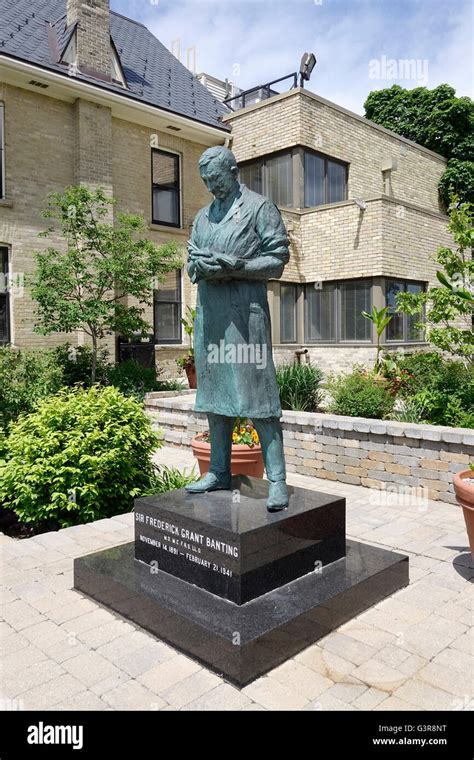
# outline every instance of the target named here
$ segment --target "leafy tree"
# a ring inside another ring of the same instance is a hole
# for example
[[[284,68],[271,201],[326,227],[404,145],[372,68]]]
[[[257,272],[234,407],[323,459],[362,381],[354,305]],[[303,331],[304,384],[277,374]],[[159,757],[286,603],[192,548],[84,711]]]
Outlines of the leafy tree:
[[[422,312],[423,305],[427,305],[425,322],[418,322],[415,326],[426,330],[427,340],[439,348],[461,358],[466,365],[472,362],[474,355],[474,336],[473,325],[474,303],[474,263],[472,255],[474,246],[473,205],[467,203],[459,203],[457,198],[453,196],[450,211],[450,220],[448,227],[454,239],[456,248],[440,247],[435,257],[442,269],[436,273],[441,287],[432,287],[424,293],[396,293],[397,308],[411,315]]]
[[[451,159],[446,170],[440,180],[439,185],[439,191],[445,208],[449,208],[449,201],[450,197],[453,192],[463,200],[470,202],[474,202],[474,161],[463,161],[456,159]]]
[[[99,342],[107,335],[117,333],[126,336],[149,333],[149,324],[143,319],[144,305],[152,305],[152,283],[154,279],[162,280],[165,274],[181,265],[176,244],[172,242],[158,248],[143,236],[146,228],[144,220],[140,216],[120,213],[115,216],[115,225],[110,219],[112,206],[117,202],[106,195],[103,189],[91,190],[82,186],[71,186],[62,193],[50,193],[47,207],[43,212],[43,217],[54,221],[59,225],[65,244],[63,251],[53,247],[35,253],[37,268],[30,282],[32,295],[38,305],[36,331],[45,335],[57,332],[71,332],[81,328],[90,336],[92,344],[92,359],[91,380],[95,383]],[[39,235],[47,238],[58,231],[52,226]],[[135,300],[135,305],[127,305],[124,301],[128,296]]]
[[[424,87],[419,87],[409,90],[396,85],[386,89],[370,92],[364,105],[367,118],[446,157],[448,161],[448,167],[440,182],[440,193],[446,208],[449,204],[449,194],[453,191],[457,193],[461,201],[474,202],[474,102],[468,97],[456,97],[454,88],[445,83],[431,90]]]

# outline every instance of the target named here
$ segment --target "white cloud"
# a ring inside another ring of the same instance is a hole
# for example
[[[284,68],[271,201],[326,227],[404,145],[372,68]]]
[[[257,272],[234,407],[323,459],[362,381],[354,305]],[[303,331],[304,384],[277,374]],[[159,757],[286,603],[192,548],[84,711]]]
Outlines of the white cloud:
[[[471,94],[472,87],[472,43],[470,31],[471,4],[466,0],[449,5],[439,0],[323,0],[321,5],[313,0],[186,0],[182,1],[162,0],[156,5],[144,0],[111,0],[113,8],[144,23],[170,49],[172,40],[179,38],[181,42],[181,60],[186,64],[186,49],[196,46],[197,72],[204,71],[223,79],[228,78],[244,89],[296,71],[303,51],[315,51],[318,61],[309,86],[312,91],[361,114],[369,90],[390,87],[397,79],[376,80],[369,78],[369,61],[382,58],[428,60],[428,86],[433,87],[442,82],[453,84],[459,95]],[[418,86],[418,81],[399,79],[398,83],[406,87]]]

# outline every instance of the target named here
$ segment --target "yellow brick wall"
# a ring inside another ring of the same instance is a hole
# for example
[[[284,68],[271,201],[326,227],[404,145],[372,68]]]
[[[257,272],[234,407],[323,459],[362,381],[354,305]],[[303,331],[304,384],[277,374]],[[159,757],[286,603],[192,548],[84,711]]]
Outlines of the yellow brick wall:
[[[156,246],[175,239],[184,254],[190,226],[197,211],[212,199],[199,176],[198,159],[206,146],[112,117],[110,109],[80,99],[73,104],[54,99],[40,92],[32,92],[11,86],[0,85],[0,101],[5,104],[5,143],[7,203],[0,203],[0,243],[11,247],[13,272],[28,275],[34,270],[32,252],[50,245],[61,246],[61,238],[40,239],[37,234],[48,225],[40,215],[45,206],[47,192],[62,192],[66,186],[81,182],[91,187],[102,186],[119,200],[115,210],[141,214],[149,227],[145,233]],[[177,152],[181,155],[182,186],[182,229],[151,226],[151,152],[150,137],[157,134],[159,147]],[[33,331],[35,305],[25,289],[21,297],[13,297],[12,341],[19,347],[51,346],[66,341],[76,345],[78,334],[40,336]],[[195,303],[195,289],[184,272],[183,281],[183,299],[185,305]],[[153,327],[153,311],[150,305],[144,314]],[[109,351],[114,351],[114,340],[106,340]]]
[[[445,216],[431,215],[419,209],[406,205],[400,205],[386,200],[382,204],[382,224],[384,273],[391,275],[414,279],[429,281],[431,285],[439,285],[436,275],[436,271],[439,267],[435,261],[436,250],[441,246],[453,246],[452,236],[447,229],[447,220]]]
[[[206,146],[184,140],[175,136],[115,118],[112,120],[113,142],[113,184],[115,197],[119,199],[116,211],[125,210],[142,215],[150,225],[147,235],[156,246],[172,241],[176,241],[186,262],[186,243],[189,237],[191,225],[198,210],[212,199],[199,175],[198,160]],[[180,154],[182,198],[182,229],[151,225],[151,141],[152,137],[154,146],[157,139],[159,149],[168,150]],[[195,291],[183,267],[183,312],[187,306],[195,303]],[[146,307],[145,318],[153,325],[152,307]]]
[[[0,84],[0,98],[5,105],[6,196],[11,206],[0,205],[0,243],[12,246],[12,272],[28,275],[34,270],[32,251],[59,244],[59,240],[52,237],[47,241],[38,237],[38,233],[47,227],[47,221],[41,218],[40,214],[45,205],[46,193],[54,191],[61,192],[65,186],[73,184],[75,180],[75,123],[73,106],[38,93]],[[50,346],[69,340],[71,336],[59,335],[44,337],[33,332],[35,307],[26,288],[22,296],[13,298],[14,323],[12,336],[16,345],[33,347]]]
[[[447,228],[447,218],[441,215],[424,211],[409,204],[402,204],[385,197],[367,202],[366,210],[361,210],[353,204],[344,203],[324,207],[300,214],[282,211],[292,244],[290,261],[285,270],[283,279],[294,282],[301,282],[385,275],[425,281],[434,284],[436,280],[436,267],[433,259],[439,246],[452,244],[452,240]]]
[[[384,189],[381,168],[383,161],[393,158],[398,162],[398,169],[392,172],[392,191],[394,196],[435,211],[441,211],[436,184],[447,166],[444,158],[401,139],[397,136],[318,98],[308,91],[296,90],[283,96],[237,112],[224,120],[232,126],[233,141],[232,148],[240,162],[297,145],[303,145],[350,164],[348,180],[348,197],[365,199],[380,195]]]
[[[224,120],[232,126],[232,148],[239,162],[298,145],[303,145],[348,163],[348,201],[304,210],[281,210],[289,234],[291,258],[281,279],[292,282],[353,278],[385,274],[435,283],[436,267],[431,259],[440,245],[449,245],[452,241],[447,229],[447,218],[439,203],[437,186],[447,164],[444,158],[411,143],[305,91],[297,90],[234,113]],[[397,169],[392,171],[390,196],[385,195],[387,188],[383,182],[381,167],[386,159],[397,161]],[[366,200],[367,208],[362,212],[352,198]]]

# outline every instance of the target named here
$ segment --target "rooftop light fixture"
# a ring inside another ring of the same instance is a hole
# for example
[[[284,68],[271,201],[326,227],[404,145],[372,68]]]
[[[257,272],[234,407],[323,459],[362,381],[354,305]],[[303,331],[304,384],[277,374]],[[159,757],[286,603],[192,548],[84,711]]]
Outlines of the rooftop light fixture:
[[[313,70],[317,62],[317,60],[314,53],[309,53],[305,52],[302,57],[300,65],[300,87],[304,87],[304,80],[309,81]]]

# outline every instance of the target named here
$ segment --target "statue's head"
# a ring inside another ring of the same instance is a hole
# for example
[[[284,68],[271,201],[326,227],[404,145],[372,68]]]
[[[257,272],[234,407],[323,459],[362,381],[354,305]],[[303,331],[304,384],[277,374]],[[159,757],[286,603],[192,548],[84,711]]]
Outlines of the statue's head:
[[[222,199],[230,195],[234,189],[238,181],[238,169],[235,157],[231,150],[222,146],[215,146],[204,151],[199,160],[200,174],[209,191],[217,198]]]

